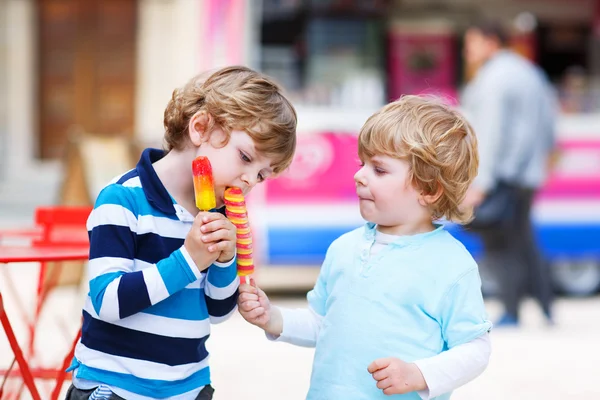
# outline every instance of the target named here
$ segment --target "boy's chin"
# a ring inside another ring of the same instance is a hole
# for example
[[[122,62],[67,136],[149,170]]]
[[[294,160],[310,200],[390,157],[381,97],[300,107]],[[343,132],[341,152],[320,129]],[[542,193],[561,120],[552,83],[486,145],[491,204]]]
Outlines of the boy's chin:
[[[376,223],[373,219],[374,216],[369,212],[365,210],[361,207],[360,210],[361,217],[366,221]]]

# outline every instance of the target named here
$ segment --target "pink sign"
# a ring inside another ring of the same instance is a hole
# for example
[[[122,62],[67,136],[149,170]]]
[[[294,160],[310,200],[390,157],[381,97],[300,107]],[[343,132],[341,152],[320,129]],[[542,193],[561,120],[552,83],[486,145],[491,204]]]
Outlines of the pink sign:
[[[545,185],[539,195],[542,198],[600,198],[600,141],[576,141],[563,141],[559,143],[559,160]]]
[[[593,22],[593,29],[594,35],[597,41],[600,37],[600,2],[596,1]]]
[[[266,199],[268,203],[295,202],[309,203],[338,202],[356,199],[353,176],[359,168],[357,149],[357,136],[349,134],[337,134],[328,133],[315,135],[299,135],[296,153],[290,169],[277,179],[268,182],[266,190]]]
[[[339,203],[356,199],[355,188],[353,177],[359,167],[357,152],[357,136],[350,134],[341,134],[325,133],[327,134],[299,135],[296,154],[290,169],[277,179],[268,182],[266,186],[266,203],[279,203]],[[539,194],[539,199],[566,198],[600,198],[600,141],[564,141],[559,144],[561,158]]]
[[[202,32],[203,37],[200,61],[201,70],[211,69],[219,66],[228,65],[242,64],[244,53],[242,44],[244,43],[244,22],[246,11],[245,0],[206,0],[201,8],[203,19],[204,28]]]

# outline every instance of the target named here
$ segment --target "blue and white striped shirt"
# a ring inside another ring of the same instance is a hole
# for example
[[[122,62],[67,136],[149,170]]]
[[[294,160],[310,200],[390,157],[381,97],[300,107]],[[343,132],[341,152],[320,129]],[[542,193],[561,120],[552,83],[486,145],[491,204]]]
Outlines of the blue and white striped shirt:
[[[90,240],[89,283],[90,289],[83,311],[82,337],[77,346],[72,366],[75,386],[85,390],[104,383],[116,394],[127,399],[166,398],[181,400],[195,399],[202,387],[210,383],[209,358],[205,345],[210,333],[210,324],[226,320],[235,311],[239,282],[236,271],[235,258],[227,264],[214,263],[206,271],[200,272],[183,246],[184,240],[195,218],[171,198],[151,165],[164,155],[161,150],[146,149],[135,169],[116,179],[102,190],[87,223]]]

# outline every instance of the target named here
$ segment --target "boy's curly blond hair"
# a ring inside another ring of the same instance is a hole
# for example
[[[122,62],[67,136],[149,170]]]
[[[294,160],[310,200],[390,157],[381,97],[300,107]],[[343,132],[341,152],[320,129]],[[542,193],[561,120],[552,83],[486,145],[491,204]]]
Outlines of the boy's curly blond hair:
[[[211,74],[203,73],[193,78],[183,87],[174,91],[164,113],[165,138],[164,138],[166,150],[181,150],[188,145],[188,127],[191,117],[200,110],[205,110],[211,117],[209,131],[216,125],[229,135],[234,130],[245,131],[251,136],[259,153],[272,158],[274,162],[273,169],[276,175],[290,166],[295,150],[297,117],[294,107],[283,95],[279,86],[266,76],[243,66],[231,66],[219,70]]]
[[[476,136],[471,126],[461,114],[432,96],[412,96],[407,95],[387,105],[368,119],[359,133],[359,155],[363,160],[378,155],[383,155],[407,161],[410,165],[409,180],[415,188],[424,195],[440,195],[430,206],[433,219],[445,218],[456,223],[468,223],[472,218],[472,210],[466,210],[459,207],[477,173],[479,161]]]

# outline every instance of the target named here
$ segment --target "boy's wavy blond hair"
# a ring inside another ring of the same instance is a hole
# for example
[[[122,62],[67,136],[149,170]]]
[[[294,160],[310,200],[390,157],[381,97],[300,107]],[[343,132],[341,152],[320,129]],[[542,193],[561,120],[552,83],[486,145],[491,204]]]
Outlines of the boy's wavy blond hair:
[[[185,149],[189,142],[188,127],[191,117],[200,110],[204,110],[211,116],[209,132],[217,125],[228,135],[234,130],[245,131],[251,136],[259,153],[273,159],[273,170],[276,175],[290,166],[295,150],[297,117],[294,107],[283,95],[280,87],[266,76],[243,66],[231,66],[219,70],[211,74],[203,73],[193,78],[183,87],[175,90],[164,112],[165,142],[166,151]],[[227,144],[228,138],[223,144]]]
[[[359,155],[363,160],[378,155],[385,155],[393,158],[405,160],[409,163],[409,182],[424,195],[440,195],[430,206],[433,219],[445,218],[456,223],[468,223],[472,218],[472,210],[465,210],[460,207],[468,189],[477,174],[479,159],[477,148],[477,141],[474,131],[463,115],[431,96],[412,96],[407,95],[387,105],[368,119],[362,128],[359,137]]]

